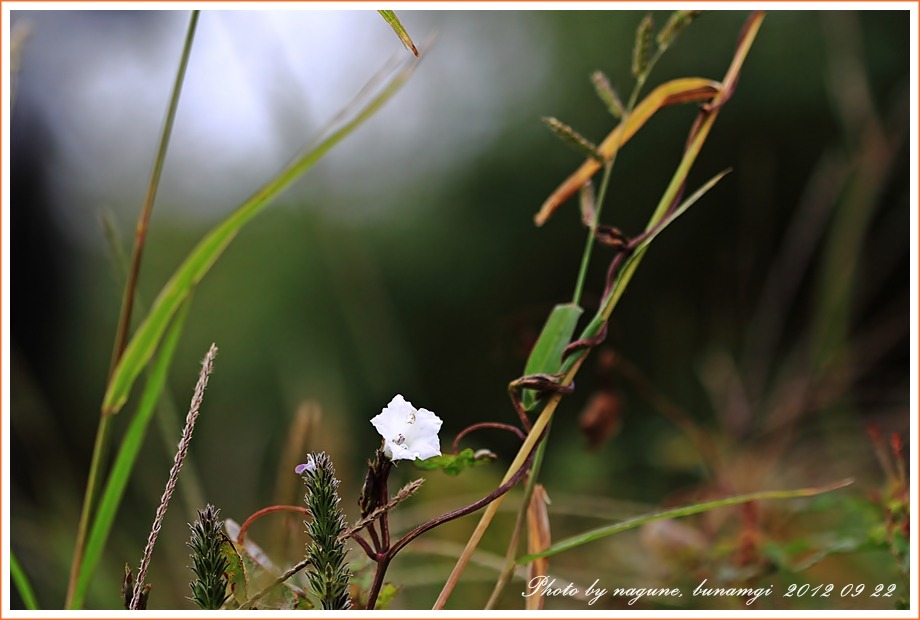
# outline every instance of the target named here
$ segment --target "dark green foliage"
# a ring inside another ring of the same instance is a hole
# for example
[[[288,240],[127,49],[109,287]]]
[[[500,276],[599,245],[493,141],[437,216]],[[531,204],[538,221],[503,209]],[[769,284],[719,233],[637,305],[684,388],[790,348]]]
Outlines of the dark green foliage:
[[[345,541],[343,535],[347,528],[347,522],[339,506],[340,500],[337,490],[339,482],[335,477],[335,472],[331,461],[325,453],[309,454],[303,476],[307,486],[306,503],[312,514],[312,519],[305,524],[312,541],[307,550],[309,565],[307,573],[310,586],[324,609],[350,609],[351,603],[348,594],[348,586],[351,575],[346,559]]]
[[[208,504],[203,511],[198,511],[198,519],[190,526],[192,533],[188,546],[192,549],[191,557],[193,561],[192,569],[197,579],[190,584],[193,596],[189,598],[201,609],[220,609],[228,598],[227,561],[221,550],[226,537],[222,531],[222,521],[218,519],[219,510]]]

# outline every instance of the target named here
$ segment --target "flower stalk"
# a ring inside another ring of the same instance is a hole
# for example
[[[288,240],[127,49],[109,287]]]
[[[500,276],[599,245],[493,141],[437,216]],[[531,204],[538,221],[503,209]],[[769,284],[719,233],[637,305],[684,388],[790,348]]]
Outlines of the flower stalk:
[[[145,580],[153,550],[169,503],[175,489],[180,471],[186,457],[204,394],[217,352],[216,344],[212,344],[203,361],[198,381],[196,385],[183,431],[165,489],[160,501],[144,552],[130,604],[129,609],[134,610],[138,609],[146,587]]]

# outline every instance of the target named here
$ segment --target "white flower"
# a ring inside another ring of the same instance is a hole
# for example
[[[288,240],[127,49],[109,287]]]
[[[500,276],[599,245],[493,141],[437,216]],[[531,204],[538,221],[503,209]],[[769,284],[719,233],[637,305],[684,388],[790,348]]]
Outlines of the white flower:
[[[438,433],[443,421],[433,413],[425,409],[416,409],[398,393],[391,401],[371,422],[384,439],[384,454],[392,461],[404,459],[412,460],[428,458],[441,455]]]

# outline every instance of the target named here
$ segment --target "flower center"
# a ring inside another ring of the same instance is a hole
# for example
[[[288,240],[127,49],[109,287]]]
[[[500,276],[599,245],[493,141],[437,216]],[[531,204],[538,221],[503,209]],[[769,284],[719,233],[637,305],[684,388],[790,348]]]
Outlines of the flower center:
[[[406,439],[402,434],[398,434],[393,440],[394,444],[401,446],[405,443]]]

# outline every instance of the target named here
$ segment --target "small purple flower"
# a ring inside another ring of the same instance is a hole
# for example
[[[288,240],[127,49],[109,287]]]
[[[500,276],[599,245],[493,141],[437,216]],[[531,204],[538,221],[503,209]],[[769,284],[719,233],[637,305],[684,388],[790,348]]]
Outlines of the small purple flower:
[[[312,455],[308,455],[308,460],[306,463],[297,465],[294,470],[296,474],[301,475],[306,471],[311,473],[315,471],[316,467],[315,461]]]

